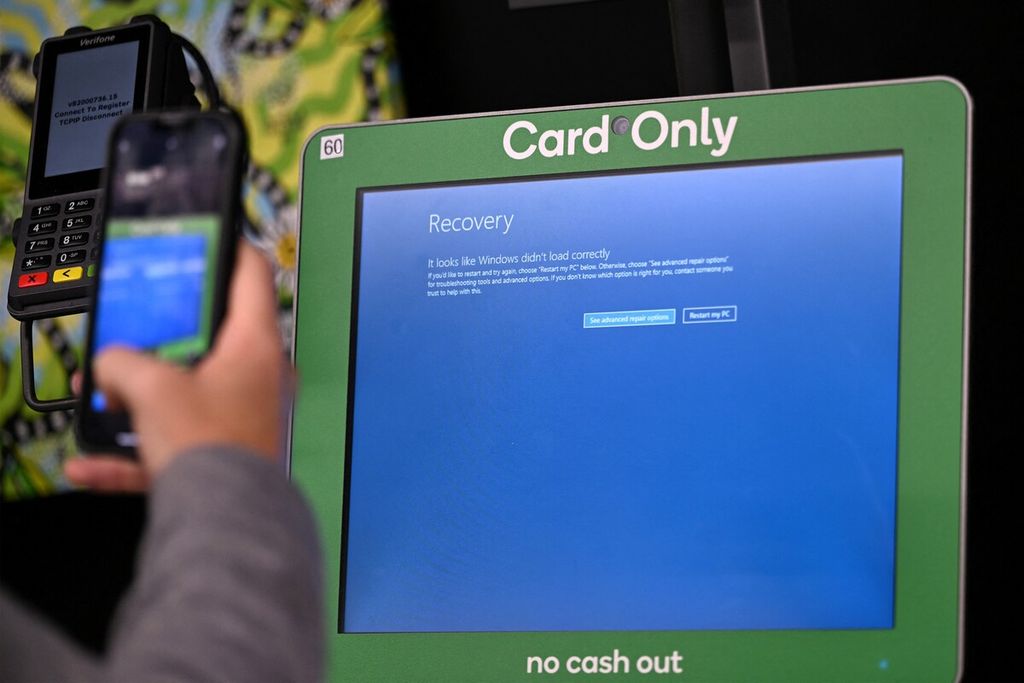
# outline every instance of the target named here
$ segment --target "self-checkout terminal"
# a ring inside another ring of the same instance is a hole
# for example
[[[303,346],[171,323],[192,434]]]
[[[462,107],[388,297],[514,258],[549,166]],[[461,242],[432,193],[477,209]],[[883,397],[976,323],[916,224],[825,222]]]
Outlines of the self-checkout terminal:
[[[16,248],[7,303],[9,313],[22,323],[21,333],[23,394],[30,408],[46,411],[74,408],[75,399],[41,400],[36,396],[33,370],[32,321],[88,311],[88,294],[94,281],[100,235],[98,229],[103,202],[101,186],[108,134],[115,121],[126,113],[162,109],[196,109],[200,107],[184,56],[188,52],[202,75],[203,87],[212,106],[220,100],[208,67],[196,48],[154,15],[136,16],[124,25],[96,30],[85,27],[71,28],[62,36],[45,40],[32,65],[37,82],[23,214],[15,223],[13,233]]]
[[[963,464],[966,199],[971,101],[954,81],[924,80],[549,109],[325,128],[311,136],[303,156],[294,360],[304,381],[293,417],[290,468],[317,513],[324,550],[331,680],[389,681],[644,680],[797,682],[954,681],[959,671]]]

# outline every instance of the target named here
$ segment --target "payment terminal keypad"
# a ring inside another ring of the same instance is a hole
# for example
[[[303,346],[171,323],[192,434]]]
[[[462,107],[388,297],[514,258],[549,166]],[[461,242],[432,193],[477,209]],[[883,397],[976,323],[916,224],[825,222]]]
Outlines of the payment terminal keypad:
[[[60,201],[47,200],[27,206],[17,235],[16,256],[13,266],[8,310],[17,318],[33,318],[37,306],[43,305],[49,311],[63,301],[81,307],[94,278],[99,239],[98,229],[99,217],[96,196],[80,196]]]

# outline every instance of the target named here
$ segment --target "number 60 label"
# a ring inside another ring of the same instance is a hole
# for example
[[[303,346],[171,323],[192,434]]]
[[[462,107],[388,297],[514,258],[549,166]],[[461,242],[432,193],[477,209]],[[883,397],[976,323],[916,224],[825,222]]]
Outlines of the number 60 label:
[[[322,137],[320,140],[320,160],[333,158],[343,157],[344,153],[344,133],[335,135]]]

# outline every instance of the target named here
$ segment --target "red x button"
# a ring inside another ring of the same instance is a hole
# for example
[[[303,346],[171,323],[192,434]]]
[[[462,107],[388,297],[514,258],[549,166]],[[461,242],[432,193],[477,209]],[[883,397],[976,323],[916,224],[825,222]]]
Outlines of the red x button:
[[[40,272],[38,273],[34,273],[24,274],[19,277],[18,284],[18,288],[24,288],[44,285],[48,279],[48,272]]]

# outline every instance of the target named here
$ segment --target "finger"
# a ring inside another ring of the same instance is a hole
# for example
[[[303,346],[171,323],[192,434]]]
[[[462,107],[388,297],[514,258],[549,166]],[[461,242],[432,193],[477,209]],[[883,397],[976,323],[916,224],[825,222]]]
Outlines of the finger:
[[[273,273],[269,262],[257,249],[245,240],[241,240],[238,248],[225,321],[217,345],[236,349],[251,345],[254,339],[270,339],[276,341],[279,337],[277,322],[277,299],[274,287]]]
[[[128,493],[145,491],[148,486],[148,477],[142,466],[136,462],[114,456],[90,456],[71,459],[65,463],[64,470],[65,475],[72,483],[98,492],[115,493],[123,492]]]
[[[70,379],[70,386],[73,396],[80,396],[82,387],[83,378],[81,370],[76,370],[72,375]]]
[[[95,385],[104,393],[111,404],[124,408],[131,412],[144,410],[149,406],[159,408],[152,403],[161,400],[170,392],[174,392],[172,387],[181,379],[181,369],[162,362],[150,356],[122,347],[108,347],[95,358],[93,365]]]

